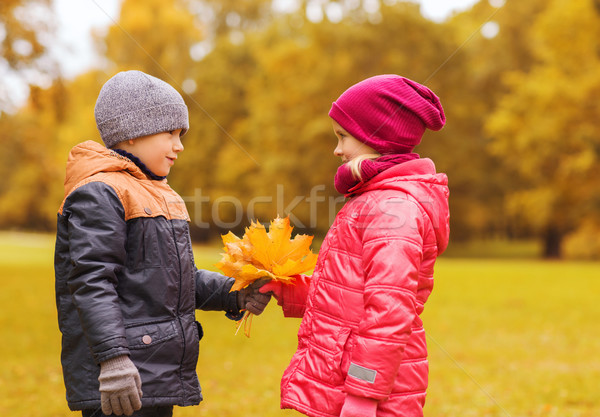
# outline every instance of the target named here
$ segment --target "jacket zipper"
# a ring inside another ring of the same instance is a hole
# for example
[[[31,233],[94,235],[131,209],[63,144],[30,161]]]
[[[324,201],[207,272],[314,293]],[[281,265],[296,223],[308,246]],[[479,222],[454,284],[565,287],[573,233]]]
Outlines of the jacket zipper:
[[[169,219],[168,222],[170,226],[176,251],[179,269],[178,278],[179,278],[178,295],[178,301],[176,311],[177,318],[181,332],[183,345],[182,354],[180,361],[179,372],[179,379],[182,386],[182,392],[184,392],[183,387],[183,375],[182,375],[184,359],[186,354],[186,348],[187,344],[184,326],[182,321],[180,312],[183,281],[182,276],[182,271],[181,260],[174,224],[172,219]],[[163,194],[163,199],[165,204],[166,210],[170,217],[169,205]]]

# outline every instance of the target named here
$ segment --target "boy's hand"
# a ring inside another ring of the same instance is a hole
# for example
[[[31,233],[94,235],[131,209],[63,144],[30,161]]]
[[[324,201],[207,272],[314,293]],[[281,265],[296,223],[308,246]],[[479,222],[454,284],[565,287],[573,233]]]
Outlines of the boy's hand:
[[[141,402],[142,393],[141,388],[141,381],[138,370],[127,355],[123,355],[108,360],[100,364],[101,369],[99,378],[100,386],[102,412],[106,415],[114,414],[119,416],[123,414],[130,416],[135,411],[140,409],[142,405]]]
[[[241,309],[245,309],[255,315],[259,315],[263,312],[271,298],[271,294],[264,294],[260,292],[260,288],[268,282],[268,279],[259,279],[238,292],[238,307]]]

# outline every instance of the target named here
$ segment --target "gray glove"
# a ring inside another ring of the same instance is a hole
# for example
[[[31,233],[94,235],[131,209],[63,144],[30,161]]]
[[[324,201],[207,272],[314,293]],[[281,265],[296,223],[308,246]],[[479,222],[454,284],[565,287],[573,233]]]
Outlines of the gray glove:
[[[264,294],[259,292],[259,289],[268,282],[271,280],[267,279],[260,279],[247,286],[247,287],[240,290],[237,297],[238,308],[246,310],[255,315],[259,315],[263,312],[271,297],[271,294]]]
[[[138,371],[136,367],[127,355],[123,355],[108,360],[100,364],[101,369],[99,378],[100,386],[102,412],[106,415],[114,414],[119,416],[123,414],[130,416],[135,411],[141,408],[141,399],[142,395],[141,386],[141,380]]]

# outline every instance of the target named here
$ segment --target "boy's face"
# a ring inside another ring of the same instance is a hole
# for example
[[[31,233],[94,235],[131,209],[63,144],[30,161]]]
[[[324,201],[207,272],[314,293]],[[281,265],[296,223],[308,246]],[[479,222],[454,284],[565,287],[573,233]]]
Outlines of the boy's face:
[[[175,162],[179,153],[184,150],[180,135],[183,130],[179,129],[168,132],[164,132],[146,136],[140,137],[129,142],[126,150],[140,159],[150,171],[159,176],[167,176]]]

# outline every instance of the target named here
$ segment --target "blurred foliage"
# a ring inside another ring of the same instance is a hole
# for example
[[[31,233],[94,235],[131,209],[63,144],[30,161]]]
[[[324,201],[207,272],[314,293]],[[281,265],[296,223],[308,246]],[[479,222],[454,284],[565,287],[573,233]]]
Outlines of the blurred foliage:
[[[13,96],[18,92],[13,84],[18,82],[26,86],[30,84],[42,85],[50,78],[57,75],[57,65],[48,53],[48,46],[54,41],[55,27],[51,6],[52,0],[1,0],[0,5],[0,114],[5,111],[14,109],[16,103]]]
[[[600,108],[597,97],[600,92],[600,13],[589,0],[578,0],[569,2],[551,1],[529,29],[528,38],[535,46],[535,62],[528,71],[516,69],[504,75],[511,92],[504,96],[487,122],[487,129],[494,138],[491,151],[502,158],[505,169],[518,180],[508,192],[505,207],[508,213],[546,238],[545,256],[550,257],[561,256],[561,242],[564,237],[574,232],[581,236],[587,235],[591,224],[600,222],[600,205],[598,168],[600,149],[600,131],[598,123]]]
[[[169,178],[171,185],[187,200],[195,239],[213,239],[230,228],[239,234],[252,218],[262,221],[289,214],[298,231],[323,236],[344,200],[333,189],[333,176],[339,162],[332,154],[335,140],[327,113],[331,104],[348,86],[374,74],[398,73],[430,86],[440,97],[447,115],[447,126],[440,132],[427,132],[417,151],[424,157],[430,157],[450,177],[452,240],[457,241],[492,238],[537,238],[543,243],[545,256],[559,256],[566,240],[569,256],[600,257],[599,245],[586,245],[600,225],[597,168],[600,148],[597,95],[600,85],[598,78],[600,10],[593,0],[553,1],[542,0],[494,2],[483,1],[439,24],[423,18],[417,4],[398,1],[301,1],[295,9],[281,10],[267,0],[124,0],[118,21],[103,35],[95,34],[99,53],[106,58],[107,66],[68,80],[57,79],[49,89],[34,88],[27,105],[14,115],[1,115],[0,124],[5,146],[0,172],[6,179],[0,187],[0,228],[53,229],[56,209],[62,198],[62,179],[68,148],[86,139],[100,140],[93,119],[93,106],[101,84],[118,70],[139,69],[166,80],[182,92],[190,110],[191,129],[184,139],[186,149]]]
[[[42,39],[52,28],[52,21],[47,15],[50,11],[51,0],[3,0],[0,4],[0,60],[13,69],[23,69],[30,65],[44,54],[46,48]],[[41,18],[46,12],[46,19]]]
[[[202,30],[195,25],[194,18],[181,0],[127,0],[122,3],[118,24],[111,26],[104,38],[98,38],[99,49],[103,51],[103,55],[113,64],[111,74],[123,70],[138,69],[160,78],[181,89],[181,85],[190,75],[190,69],[194,66],[189,50],[202,39]]]

